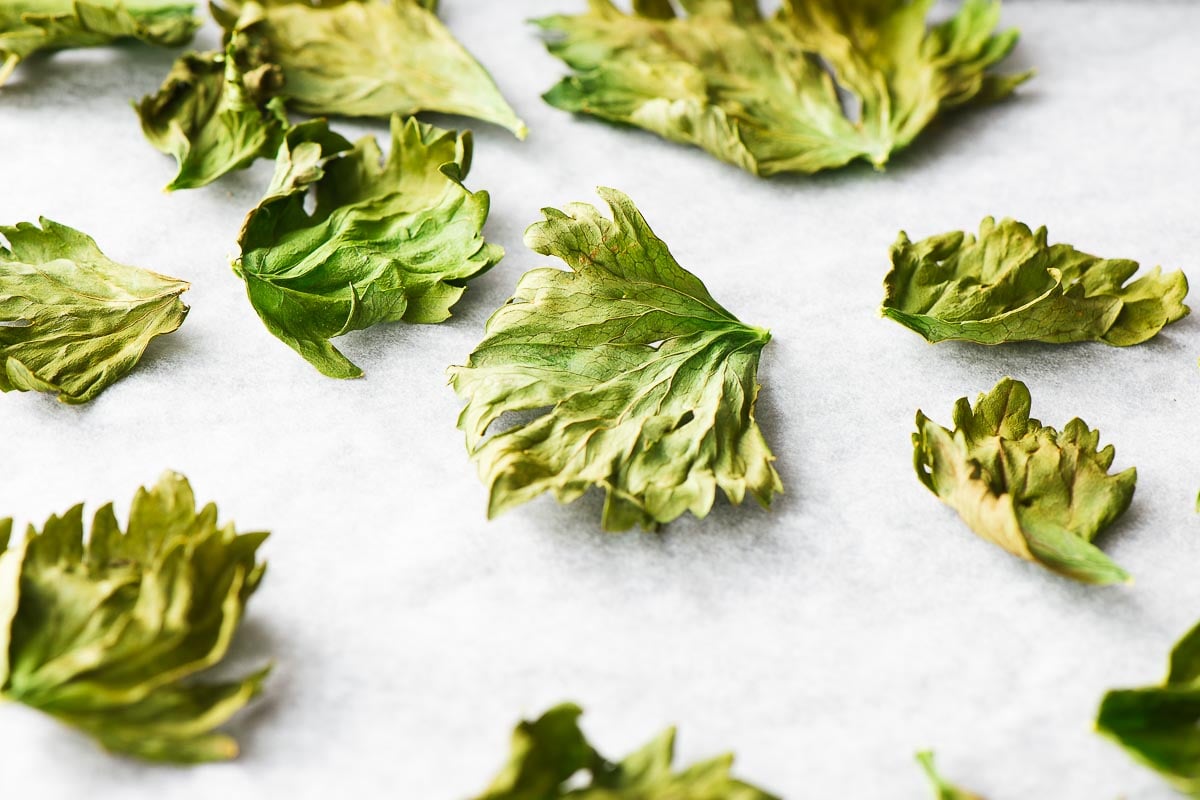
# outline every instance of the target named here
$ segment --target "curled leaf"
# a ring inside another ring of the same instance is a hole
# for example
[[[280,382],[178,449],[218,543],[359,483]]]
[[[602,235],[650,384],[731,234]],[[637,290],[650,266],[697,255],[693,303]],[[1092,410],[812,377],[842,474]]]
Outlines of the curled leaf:
[[[155,487],[135,494],[127,528],[122,531],[110,504],[97,511],[85,542],[82,505],[48,520],[40,533],[31,526],[23,543],[7,547],[11,520],[5,521],[0,534],[0,696],[42,711],[88,735],[110,751],[149,760],[188,763],[228,759],[237,755],[237,742],[216,730],[260,692],[267,669],[233,681],[205,681],[197,677],[224,659],[243,616],[245,604],[260,582],[266,566],[256,561],[256,553],[267,533],[237,534],[232,524],[218,526],[215,505],[197,509],[190,485],[184,477],[167,472]]]
[[[489,514],[493,516],[551,490],[561,503],[572,502],[594,485],[606,492],[603,527],[618,532],[639,524],[650,530],[689,511],[701,518],[711,509],[718,486],[733,503],[740,503],[748,491],[765,507],[782,488],[773,456],[754,417],[759,357],[770,336],[767,331],[742,323],[714,300],[700,280],[677,263],[628,197],[612,189],[599,190],[614,215],[610,221],[591,205],[573,204],[564,210],[544,209],[545,220],[527,229],[525,243],[536,252],[561,258],[572,270],[535,269],[522,276],[515,294],[487,323],[486,336],[464,366],[450,369],[452,385],[467,402],[458,422],[490,493]],[[485,438],[488,429],[505,412],[542,410],[537,418]]]
[[[500,246],[485,243],[481,232],[491,205],[486,191],[470,192],[462,183],[470,167],[472,136],[394,117],[391,126],[391,151],[385,160],[373,136],[352,144],[330,130],[322,119],[291,128],[277,157],[275,177],[264,199],[248,214],[239,237],[241,255],[234,263],[234,270],[245,282],[249,300],[270,332],[331,378],[359,377],[363,372],[330,343],[331,338],[386,322],[437,323],[446,319],[470,280],[488,270],[504,256]],[[311,211],[304,205],[311,194],[316,199]]]
[[[145,97],[135,106],[145,136],[156,149],[175,158],[179,172],[167,188],[173,190],[202,187],[230,172],[248,167],[258,157],[275,157],[288,123],[283,99],[277,96],[282,86],[282,70],[268,61],[265,53],[239,27],[232,32],[223,51],[185,54],[177,60],[157,94]],[[244,24],[253,26],[253,18]]]
[[[317,3],[306,0],[228,0],[213,4],[214,16],[230,32],[248,15],[261,21],[247,32],[283,70],[288,107],[305,114],[387,117],[429,111],[473,117],[506,127],[523,139],[527,130],[504,99],[487,71],[471,56],[436,17],[435,3],[416,0],[337,0]]]
[[[1115,452],[1111,445],[1098,450],[1099,433],[1075,418],[1060,432],[1030,417],[1031,399],[1027,387],[1019,381],[1006,377],[990,392],[980,395],[973,408],[965,397],[955,403],[953,433],[917,412],[917,432],[913,435],[915,467],[920,481],[945,503],[956,510],[973,532],[1013,554],[1079,581],[1097,584],[1128,582],[1131,578],[1092,543],[1094,537],[1122,514],[1130,505],[1136,480],[1135,468],[1109,475]]]
[[[574,704],[563,704],[553,708],[534,721],[520,722],[513,735],[510,760],[488,789],[474,800],[685,800],[777,800],[774,796],[732,777],[733,755],[726,755],[698,763],[678,772],[674,771],[674,728],[668,729],[641,749],[617,763],[608,762],[588,742],[577,722],[583,711]]]
[[[5,0],[0,6],[0,86],[20,62],[35,52],[99,46],[130,39],[163,46],[179,46],[189,41],[200,25],[193,3],[173,0],[22,0]]]
[[[928,28],[926,20],[931,0],[786,0],[774,15],[764,16],[756,0],[643,0],[628,14],[609,0],[591,0],[586,14],[551,16],[535,21],[546,32],[549,50],[574,71],[543,96],[558,108],[644,128],[670,140],[699,146],[718,158],[762,176],[785,172],[813,173],[862,159],[882,168],[893,152],[909,145],[936,116],[953,107],[1004,98],[1031,73],[1005,75],[990,71],[1016,46],[1017,32],[994,33],[999,20],[999,1],[965,0],[953,18]]]
[[[1165,326],[1186,316],[1190,309],[1182,302],[1189,288],[1183,272],[1163,274],[1159,268],[1127,284],[1139,267],[1135,261],[1096,258],[1064,244],[1048,245],[1046,227],[1033,232],[1024,224],[1007,218],[998,224],[990,217],[983,220],[978,238],[958,231],[911,243],[903,232],[892,249],[892,268],[885,280],[885,299],[880,313],[919,333],[930,342],[958,339],[987,344],[1021,341],[1061,342],[1098,341],[1117,346],[1135,345],[1153,337]]]
[[[83,233],[43,218],[41,228],[29,223],[0,228],[0,234],[8,240],[9,249],[0,248],[0,391],[42,391],[56,393],[63,403],[87,402],[132,370],[153,338],[178,330],[189,311],[179,297],[190,286],[185,282],[111,261],[98,248],[95,242]]]

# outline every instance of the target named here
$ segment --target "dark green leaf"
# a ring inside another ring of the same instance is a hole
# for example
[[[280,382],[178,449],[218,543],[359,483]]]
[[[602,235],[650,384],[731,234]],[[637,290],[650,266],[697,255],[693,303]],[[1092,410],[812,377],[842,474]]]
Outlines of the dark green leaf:
[[[332,338],[384,322],[436,323],[447,319],[469,280],[488,270],[504,256],[501,247],[483,242],[481,231],[490,210],[487,192],[469,192],[462,183],[471,164],[471,136],[393,117],[391,151],[385,161],[374,138],[366,138],[352,146],[319,120],[292,127],[278,156],[274,181],[266,196],[247,217],[239,238],[241,254],[233,269],[246,283],[249,300],[269,330],[329,377],[354,378],[363,372],[329,343]],[[310,193],[317,199],[311,214],[304,206]]]
[[[1114,690],[1107,693],[1101,704],[1097,721],[1098,731],[1116,742],[1140,762],[1157,771],[1178,790],[1194,798],[1200,798],[1200,625],[1196,625],[1177,643],[1171,654],[1169,674],[1162,685],[1136,689]]]

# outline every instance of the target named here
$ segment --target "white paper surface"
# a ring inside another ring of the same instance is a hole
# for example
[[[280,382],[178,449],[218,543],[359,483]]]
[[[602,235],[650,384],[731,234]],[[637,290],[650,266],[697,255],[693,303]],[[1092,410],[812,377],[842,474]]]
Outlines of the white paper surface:
[[[368,374],[350,383],[326,379],[263,329],[228,266],[240,222],[271,175],[268,162],[202,190],[162,194],[174,165],[144,142],[128,100],[157,88],[175,53],[135,47],[30,60],[0,92],[1,222],[49,217],[91,233],[111,258],[193,281],[190,316],[179,332],[156,342],[137,371],[82,409],[34,394],[0,396],[1,510],[25,525],[86,499],[91,509],[113,498],[122,514],[135,489],[172,467],[245,529],[270,528],[269,570],[237,649],[244,663],[277,662],[264,700],[233,726],[245,749],[236,763],[188,769],[149,767],[102,754],[84,739],[20,706],[0,707],[0,796],[18,798],[464,798],[482,789],[506,756],[511,725],[566,698],[586,706],[585,727],[603,752],[619,757],[674,721],[684,761],[736,749],[739,774],[788,798],[927,798],[912,752],[933,746],[947,776],[992,798],[1171,798],[1164,784],[1090,729],[1104,690],[1159,681],[1170,645],[1200,616],[1200,522],[1192,508],[1200,480],[1200,336],[1193,316],[1141,347],[929,344],[876,314],[889,246],[902,227],[914,238],[977,225],[983,215],[1015,216],[1087,251],[1200,273],[1200,52],[1198,4],[1012,2],[1004,18],[1025,32],[1011,67],[1036,65],[1040,74],[1010,103],[950,117],[880,175],[865,167],[810,178],[756,179],[690,149],[551,109],[537,97],[562,73],[524,19],[584,5],[572,0],[445,0],[443,18],[490,70],[532,132],[524,144],[497,128],[475,123],[477,151],[468,185],[493,194],[487,233],[509,256],[472,287],[444,326],[384,326],[337,342]],[[595,198],[597,184],[626,190],[677,255],[734,314],[775,334],[762,359],[760,416],[787,490],[771,512],[719,504],[707,521],[680,520],[661,535],[600,533],[597,496],[563,508],[546,498],[487,523],[484,491],[466,457],[444,368],[465,358],[524,270],[551,262],[524,249],[520,235],[542,207]],[[1028,382],[1037,418],[1059,426],[1078,414],[1117,446],[1117,468],[1139,467],[1134,506],[1101,543],[1138,581],[1132,588],[1089,589],[1024,563],[976,538],[913,477],[910,438],[917,407],[947,425],[955,398],[988,389],[1005,374]],[[336,123],[346,135],[386,134],[385,124]]]

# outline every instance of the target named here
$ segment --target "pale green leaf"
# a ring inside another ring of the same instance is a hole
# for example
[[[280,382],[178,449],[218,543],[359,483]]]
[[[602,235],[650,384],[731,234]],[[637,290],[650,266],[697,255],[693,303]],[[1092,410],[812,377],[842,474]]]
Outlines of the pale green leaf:
[[[248,167],[258,157],[275,157],[288,124],[283,99],[276,96],[282,85],[282,74],[278,66],[267,62],[261,49],[240,26],[232,32],[223,52],[189,53],[179,58],[156,94],[144,98],[135,106],[145,135],[156,149],[175,158],[179,172],[167,188],[171,190],[202,187],[230,172]],[[256,21],[250,19],[245,25],[252,28]]]
[[[548,711],[535,721],[520,723],[514,732],[509,762],[478,800],[777,800],[774,796],[732,777],[732,754],[697,763],[677,773],[674,766],[674,729],[669,729],[617,764],[607,761],[588,743],[577,722],[583,711],[573,704],[562,704]]]
[[[916,757],[921,767],[929,779],[935,793],[936,800],[984,800],[980,796],[962,789],[944,780],[936,769],[934,762],[934,754],[929,751],[921,751]]]
[[[788,172],[813,173],[863,159],[882,168],[893,152],[908,146],[937,115],[951,107],[1004,98],[1030,74],[1004,75],[990,71],[1015,47],[1017,32],[994,33],[999,20],[999,1],[965,0],[953,18],[929,28],[925,19],[933,0],[785,0],[779,12],[765,17],[754,0],[641,0],[626,14],[609,0],[590,0],[588,13],[546,17],[535,22],[546,32],[548,48],[574,71],[544,96],[549,103],[562,109],[638,126],[671,140],[698,146],[723,160],[760,175]]]
[[[503,257],[502,247],[485,243],[481,231],[490,210],[487,192],[469,192],[462,183],[471,164],[471,134],[446,131],[415,121],[393,117],[391,151],[385,160],[373,137],[353,145],[330,131],[324,121],[312,121],[291,129],[278,156],[274,181],[265,198],[248,215],[239,238],[241,253],[233,268],[246,283],[248,298],[269,330],[329,377],[352,378],[363,373],[328,341],[347,332],[386,322],[436,323],[446,319],[470,280],[486,271]],[[315,206],[310,214],[304,200],[314,194]]]
[[[104,256],[90,236],[43,218],[41,228],[29,223],[0,228],[0,234],[8,240],[10,249],[0,249],[0,391],[31,390],[54,392],[64,403],[85,403],[132,370],[153,338],[179,329],[189,309],[179,298],[189,284],[148,271],[116,263]]]
[[[526,129],[500,93],[487,71],[471,56],[436,17],[434,3],[415,0],[336,0],[318,3],[307,0],[228,0],[214,4],[214,14],[227,31],[248,14],[262,18],[251,30],[253,38],[260,41],[271,61],[283,69],[288,107],[305,114],[384,117],[430,111],[467,116],[502,125],[523,139]]]
[[[921,481],[946,504],[955,509],[976,534],[1015,555],[1079,581],[1097,584],[1128,582],[1130,577],[1091,542],[1095,536],[1125,512],[1131,502],[1137,475],[1134,467],[1114,475],[1108,473],[1116,453],[1111,445],[1098,450],[1099,434],[1076,417],[1060,432],[1030,417],[1031,397],[1025,384],[1006,377],[991,392],[980,395],[973,408],[965,397],[958,400],[952,416],[956,428],[952,433],[917,412],[917,432],[913,435],[915,468]]]
[[[0,6],[0,85],[4,82],[18,63],[35,52],[101,46],[128,39],[164,46],[179,46],[189,41],[200,25],[193,3],[173,0],[6,0]]]
[[[1121,689],[1108,692],[1101,703],[1097,720],[1097,730],[1123,747],[1138,761],[1157,771],[1179,791],[1194,798],[1200,798],[1200,625],[1196,625],[1176,644],[1171,654],[1169,673],[1162,685],[1136,689]]]
[[[563,211],[544,208],[545,220],[528,229],[525,243],[536,252],[561,258],[572,271],[544,267],[524,274],[513,298],[488,320],[486,335],[464,366],[450,369],[453,386],[467,402],[458,422],[490,493],[489,514],[493,516],[550,490],[561,503],[574,501],[594,485],[606,492],[603,527],[617,532],[639,524],[650,530],[689,511],[701,518],[712,508],[718,486],[733,503],[740,503],[748,491],[765,507],[782,488],[773,456],[754,417],[759,359],[770,333],[742,323],[713,299],[699,279],[676,263],[665,243],[656,237],[629,198],[613,189],[599,190],[614,214],[611,221],[590,205],[572,204]],[[507,412],[538,410],[536,418],[485,438],[488,428]]]
[[[122,532],[109,504],[100,509],[85,540],[82,505],[60,517],[52,515],[39,533],[31,526],[22,546],[0,554],[0,638],[8,670],[0,670],[0,695],[42,711],[96,739],[106,750],[150,760],[187,763],[228,759],[237,755],[236,741],[216,730],[259,693],[267,669],[235,681],[207,682],[196,677],[224,660],[243,615],[245,604],[260,582],[266,566],[255,559],[266,533],[237,534],[232,524],[218,526],[215,505],[197,509],[190,485],[184,477],[168,472],[154,488],[136,493],[126,529]]]
[[[1024,224],[1007,218],[998,224],[990,217],[983,220],[978,238],[962,232],[947,233],[911,243],[903,232],[892,248],[892,268],[885,279],[885,299],[880,313],[919,333],[931,343],[956,338],[989,345],[1023,340],[1059,343],[1095,340],[1118,346],[1136,345],[1153,337],[1165,326],[1186,316],[1190,310],[1183,302],[1189,287],[1182,271],[1165,274],[1158,268],[1127,284],[1139,268],[1135,261],[1096,258],[1064,244],[1048,245],[1046,227],[1033,232]]]

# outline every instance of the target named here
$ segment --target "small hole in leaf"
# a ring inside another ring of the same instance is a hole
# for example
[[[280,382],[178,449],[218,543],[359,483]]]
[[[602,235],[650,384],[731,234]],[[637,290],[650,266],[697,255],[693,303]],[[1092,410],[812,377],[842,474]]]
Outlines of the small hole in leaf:
[[[831,78],[843,113],[848,121],[857,125],[862,121],[862,103],[861,98],[842,84],[832,63],[821,57],[815,58],[819,65]]]
[[[678,430],[693,421],[695,417],[693,411],[689,410],[682,416],[676,424],[673,430]]]
[[[659,340],[652,342],[648,343],[648,346],[657,351],[663,344],[665,340]]]
[[[579,769],[568,778],[563,784],[561,788],[564,792],[582,791],[588,788],[592,781],[592,774],[586,769]]]

